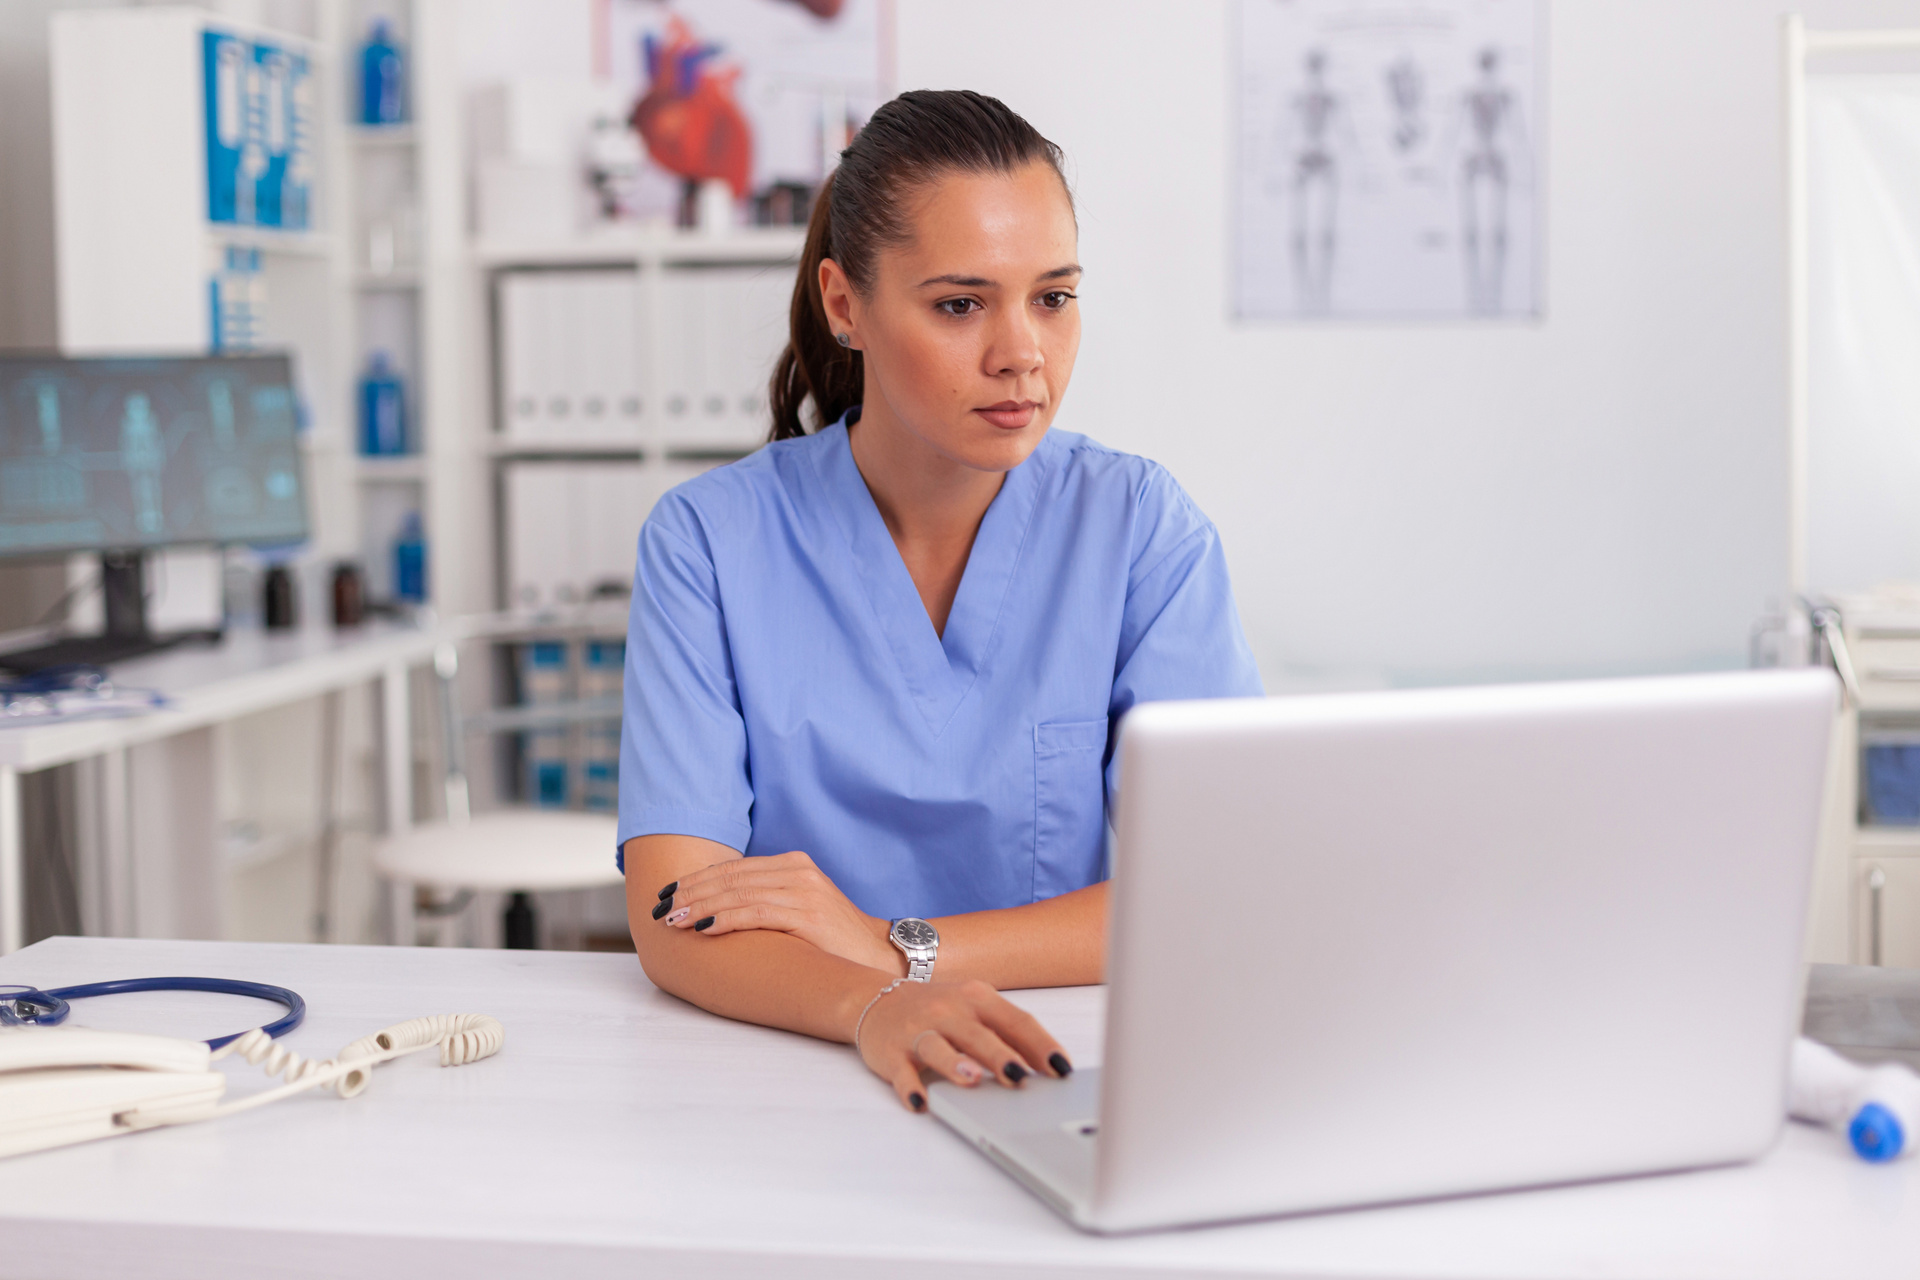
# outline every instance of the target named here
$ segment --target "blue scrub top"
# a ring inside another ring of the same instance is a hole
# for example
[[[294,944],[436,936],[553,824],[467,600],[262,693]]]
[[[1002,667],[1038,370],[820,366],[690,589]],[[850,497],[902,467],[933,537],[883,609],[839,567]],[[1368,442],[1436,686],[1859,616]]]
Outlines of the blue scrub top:
[[[860,909],[877,917],[938,916],[1031,903],[1104,880],[1115,724],[1136,702],[1261,693],[1261,684],[1236,611],[1217,531],[1161,466],[1055,430],[1006,478],[980,526],[943,637],[937,633],[851,454],[845,420],[811,436],[781,441],[675,488],[656,505],[641,533],[626,652],[618,840],[658,833],[700,836],[755,856],[803,849]]]

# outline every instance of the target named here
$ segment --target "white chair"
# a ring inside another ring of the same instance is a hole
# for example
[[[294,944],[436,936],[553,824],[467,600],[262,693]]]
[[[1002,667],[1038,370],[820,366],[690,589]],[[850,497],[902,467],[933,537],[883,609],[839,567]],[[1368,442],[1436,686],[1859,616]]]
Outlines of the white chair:
[[[448,917],[463,911],[476,891],[499,891],[511,895],[505,914],[506,947],[531,950],[538,944],[531,892],[586,889],[623,882],[614,862],[617,822],[613,815],[549,809],[521,808],[472,815],[464,760],[463,728],[458,715],[453,682],[458,670],[457,650],[451,642],[442,642],[433,654],[446,740],[447,769],[445,785],[447,819],[380,840],[373,850],[373,865],[387,881],[411,888],[405,908],[395,908],[402,944],[417,941],[420,915]],[[435,891],[452,892],[450,901],[434,900]]]

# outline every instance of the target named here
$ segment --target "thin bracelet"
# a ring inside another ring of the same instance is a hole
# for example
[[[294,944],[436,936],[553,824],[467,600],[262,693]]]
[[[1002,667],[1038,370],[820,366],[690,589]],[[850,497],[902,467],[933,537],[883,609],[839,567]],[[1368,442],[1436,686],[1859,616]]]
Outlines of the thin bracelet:
[[[852,1041],[857,1053],[860,1052],[860,1032],[867,1014],[881,998],[911,980],[903,977],[895,979],[887,986],[883,988],[872,997],[863,1009],[856,1022]]]

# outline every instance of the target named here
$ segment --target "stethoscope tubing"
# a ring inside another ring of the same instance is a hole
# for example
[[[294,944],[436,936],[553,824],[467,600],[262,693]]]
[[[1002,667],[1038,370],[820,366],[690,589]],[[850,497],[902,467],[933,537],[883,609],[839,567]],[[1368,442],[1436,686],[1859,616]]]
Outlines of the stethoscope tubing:
[[[276,1038],[298,1027],[304,1019],[307,1004],[298,993],[280,986],[240,980],[184,976],[174,976],[106,981],[45,990],[28,987],[0,988],[0,1002],[33,1005],[38,1012],[26,1020],[11,1012],[7,1020],[39,1026],[58,1025],[70,1014],[70,1001],[102,996],[163,991],[187,991],[250,997],[281,1004],[288,1010],[284,1016],[258,1029]],[[216,1050],[246,1034],[246,1030],[207,1040],[208,1048]]]

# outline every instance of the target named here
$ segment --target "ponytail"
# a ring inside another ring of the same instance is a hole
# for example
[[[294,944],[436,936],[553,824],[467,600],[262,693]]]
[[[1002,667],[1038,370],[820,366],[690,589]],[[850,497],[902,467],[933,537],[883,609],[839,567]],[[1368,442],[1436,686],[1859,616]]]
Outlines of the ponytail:
[[[844,271],[853,290],[865,297],[873,285],[877,252],[909,242],[913,230],[904,211],[908,196],[948,173],[1013,173],[1034,162],[1048,164],[1065,187],[1062,151],[999,100],[966,90],[905,92],[882,106],[852,140],[815,200],[790,307],[790,339],[777,360],[768,391],[772,414],[771,441],[807,435],[801,408],[811,399],[815,430],[833,424],[864,396],[863,354],[839,345],[826,317],[819,282],[820,264],[829,257]]]
[[[775,364],[769,396],[773,420],[770,439],[776,441],[808,434],[801,415],[802,405],[811,397],[815,408],[816,428],[836,422],[848,409],[860,403],[865,385],[862,353],[838,345],[826,316],[819,282],[821,261],[834,256],[831,196],[836,175],[830,173],[813,206],[790,308],[790,338]]]

